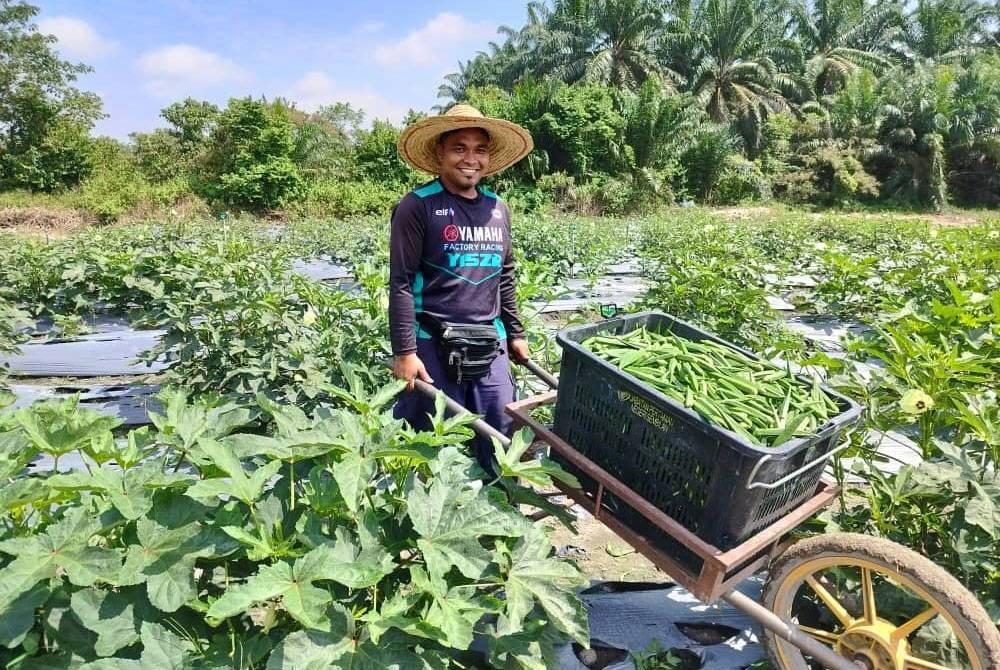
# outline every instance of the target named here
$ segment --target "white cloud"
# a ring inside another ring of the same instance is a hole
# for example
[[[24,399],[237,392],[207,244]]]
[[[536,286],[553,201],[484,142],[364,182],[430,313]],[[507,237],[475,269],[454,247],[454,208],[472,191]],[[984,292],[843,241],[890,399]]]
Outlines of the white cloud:
[[[144,88],[155,95],[174,98],[180,98],[190,92],[230,84],[247,83],[253,79],[251,73],[219,55],[191,45],[179,44],[164,47],[144,53],[137,62],[138,70],[147,77]]]
[[[310,112],[314,111],[321,106],[341,102],[348,102],[364,111],[366,123],[376,118],[389,120],[398,123],[403,119],[406,109],[378,94],[368,89],[356,89],[346,88],[340,85],[325,73],[320,71],[310,71],[298,80],[283,96],[295,101],[297,108]]]
[[[58,40],[57,47],[64,57],[87,61],[99,59],[116,53],[120,47],[116,41],[102,37],[98,33],[90,24],[80,19],[67,16],[56,16],[49,18],[43,19],[38,22],[38,28],[41,33],[55,36]]]
[[[377,47],[374,52],[375,61],[386,68],[423,67],[454,60],[470,43],[481,43],[496,36],[496,25],[484,22],[471,22],[461,15],[450,12],[442,12],[433,18],[421,28],[409,34],[399,42],[394,44],[384,44]]]

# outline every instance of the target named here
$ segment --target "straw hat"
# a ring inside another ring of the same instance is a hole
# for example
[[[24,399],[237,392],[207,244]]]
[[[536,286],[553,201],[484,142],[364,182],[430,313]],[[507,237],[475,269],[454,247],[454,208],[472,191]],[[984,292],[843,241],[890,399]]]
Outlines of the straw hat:
[[[483,176],[493,175],[509,167],[526,156],[534,148],[530,133],[519,125],[506,120],[485,116],[477,109],[467,104],[457,104],[441,115],[423,119],[409,126],[401,133],[397,145],[400,155],[413,167],[432,174],[439,174],[439,165],[435,150],[438,138],[443,133],[464,128],[478,127],[487,131],[490,137],[490,159],[488,170],[483,172]]]

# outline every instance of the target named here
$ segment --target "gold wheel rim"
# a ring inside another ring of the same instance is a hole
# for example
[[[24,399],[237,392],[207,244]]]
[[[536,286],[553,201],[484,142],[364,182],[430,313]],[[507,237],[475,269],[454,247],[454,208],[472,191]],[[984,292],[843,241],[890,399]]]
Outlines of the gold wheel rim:
[[[775,599],[779,616],[784,616],[786,602],[790,613],[792,602],[801,587],[809,588],[830,611],[845,629],[839,633],[799,625],[802,631],[846,657],[861,661],[872,670],[957,670],[956,668],[942,665],[915,657],[910,653],[909,636],[936,616],[940,616],[946,621],[961,644],[972,670],[985,670],[970,639],[949,611],[921,585],[909,577],[877,562],[863,558],[846,556],[830,556],[806,560],[792,570],[779,585]],[[924,601],[928,607],[898,626],[879,616],[873,584],[875,573],[887,577],[895,584],[905,588]],[[831,567],[856,567],[860,570],[862,613],[860,617],[854,617],[819,581],[817,574]],[[790,653],[800,653],[795,646],[776,638],[775,651],[784,666],[790,669],[794,667]]]

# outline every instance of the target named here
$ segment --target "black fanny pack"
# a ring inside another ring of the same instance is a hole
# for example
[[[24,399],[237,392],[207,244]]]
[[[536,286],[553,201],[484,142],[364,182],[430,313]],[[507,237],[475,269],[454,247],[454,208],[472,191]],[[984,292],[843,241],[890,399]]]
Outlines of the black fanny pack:
[[[417,320],[436,342],[440,361],[451,378],[456,382],[473,381],[486,376],[500,351],[500,343],[495,324],[464,324],[444,322],[427,313],[418,313]]]

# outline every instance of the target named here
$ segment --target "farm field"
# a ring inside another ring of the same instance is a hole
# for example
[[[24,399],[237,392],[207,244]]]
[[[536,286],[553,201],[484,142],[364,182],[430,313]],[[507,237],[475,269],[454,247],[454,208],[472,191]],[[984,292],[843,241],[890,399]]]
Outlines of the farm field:
[[[554,556],[551,530],[560,520],[532,524],[517,506],[552,509],[570,526],[574,520],[536,494],[559,469],[518,458],[528,435],[498,454],[503,471],[495,486],[483,486],[462,444],[471,435],[467,418],[436,417],[433,432],[416,433],[391,420],[391,405],[400,388],[379,360],[387,356],[387,226],[380,220],[274,222],[234,218],[224,222],[183,220],[74,230],[60,235],[0,231],[0,523],[0,660],[8,668],[146,667],[161,653],[184,658],[189,667],[294,668],[333,655],[354,667],[552,667],[559,642],[590,640],[580,589],[592,578],[649,580],[648,566],[611,561],[583,573],[570,550]],[[690,208],[632,220],[530,215],[514,219],[519,301],[536,359],[555,372],[561,355],[552,335],[559,327],[602,319],[601,311],[662,310],[763,356],[811,374],[866,406],[862,425],[830,471],[846,487],[842,501],[809,524],[809,532],[848,530],[886,537],[932,558],[971,589],[1000,626],[1000,280],[1000,219],[983,214],[939,218],[886,214],[815,214],[783,210]],[[538,388],[536,381],[516,371],[522,394]],[[569,528],[561,527],[557,549],[571,544]]]

